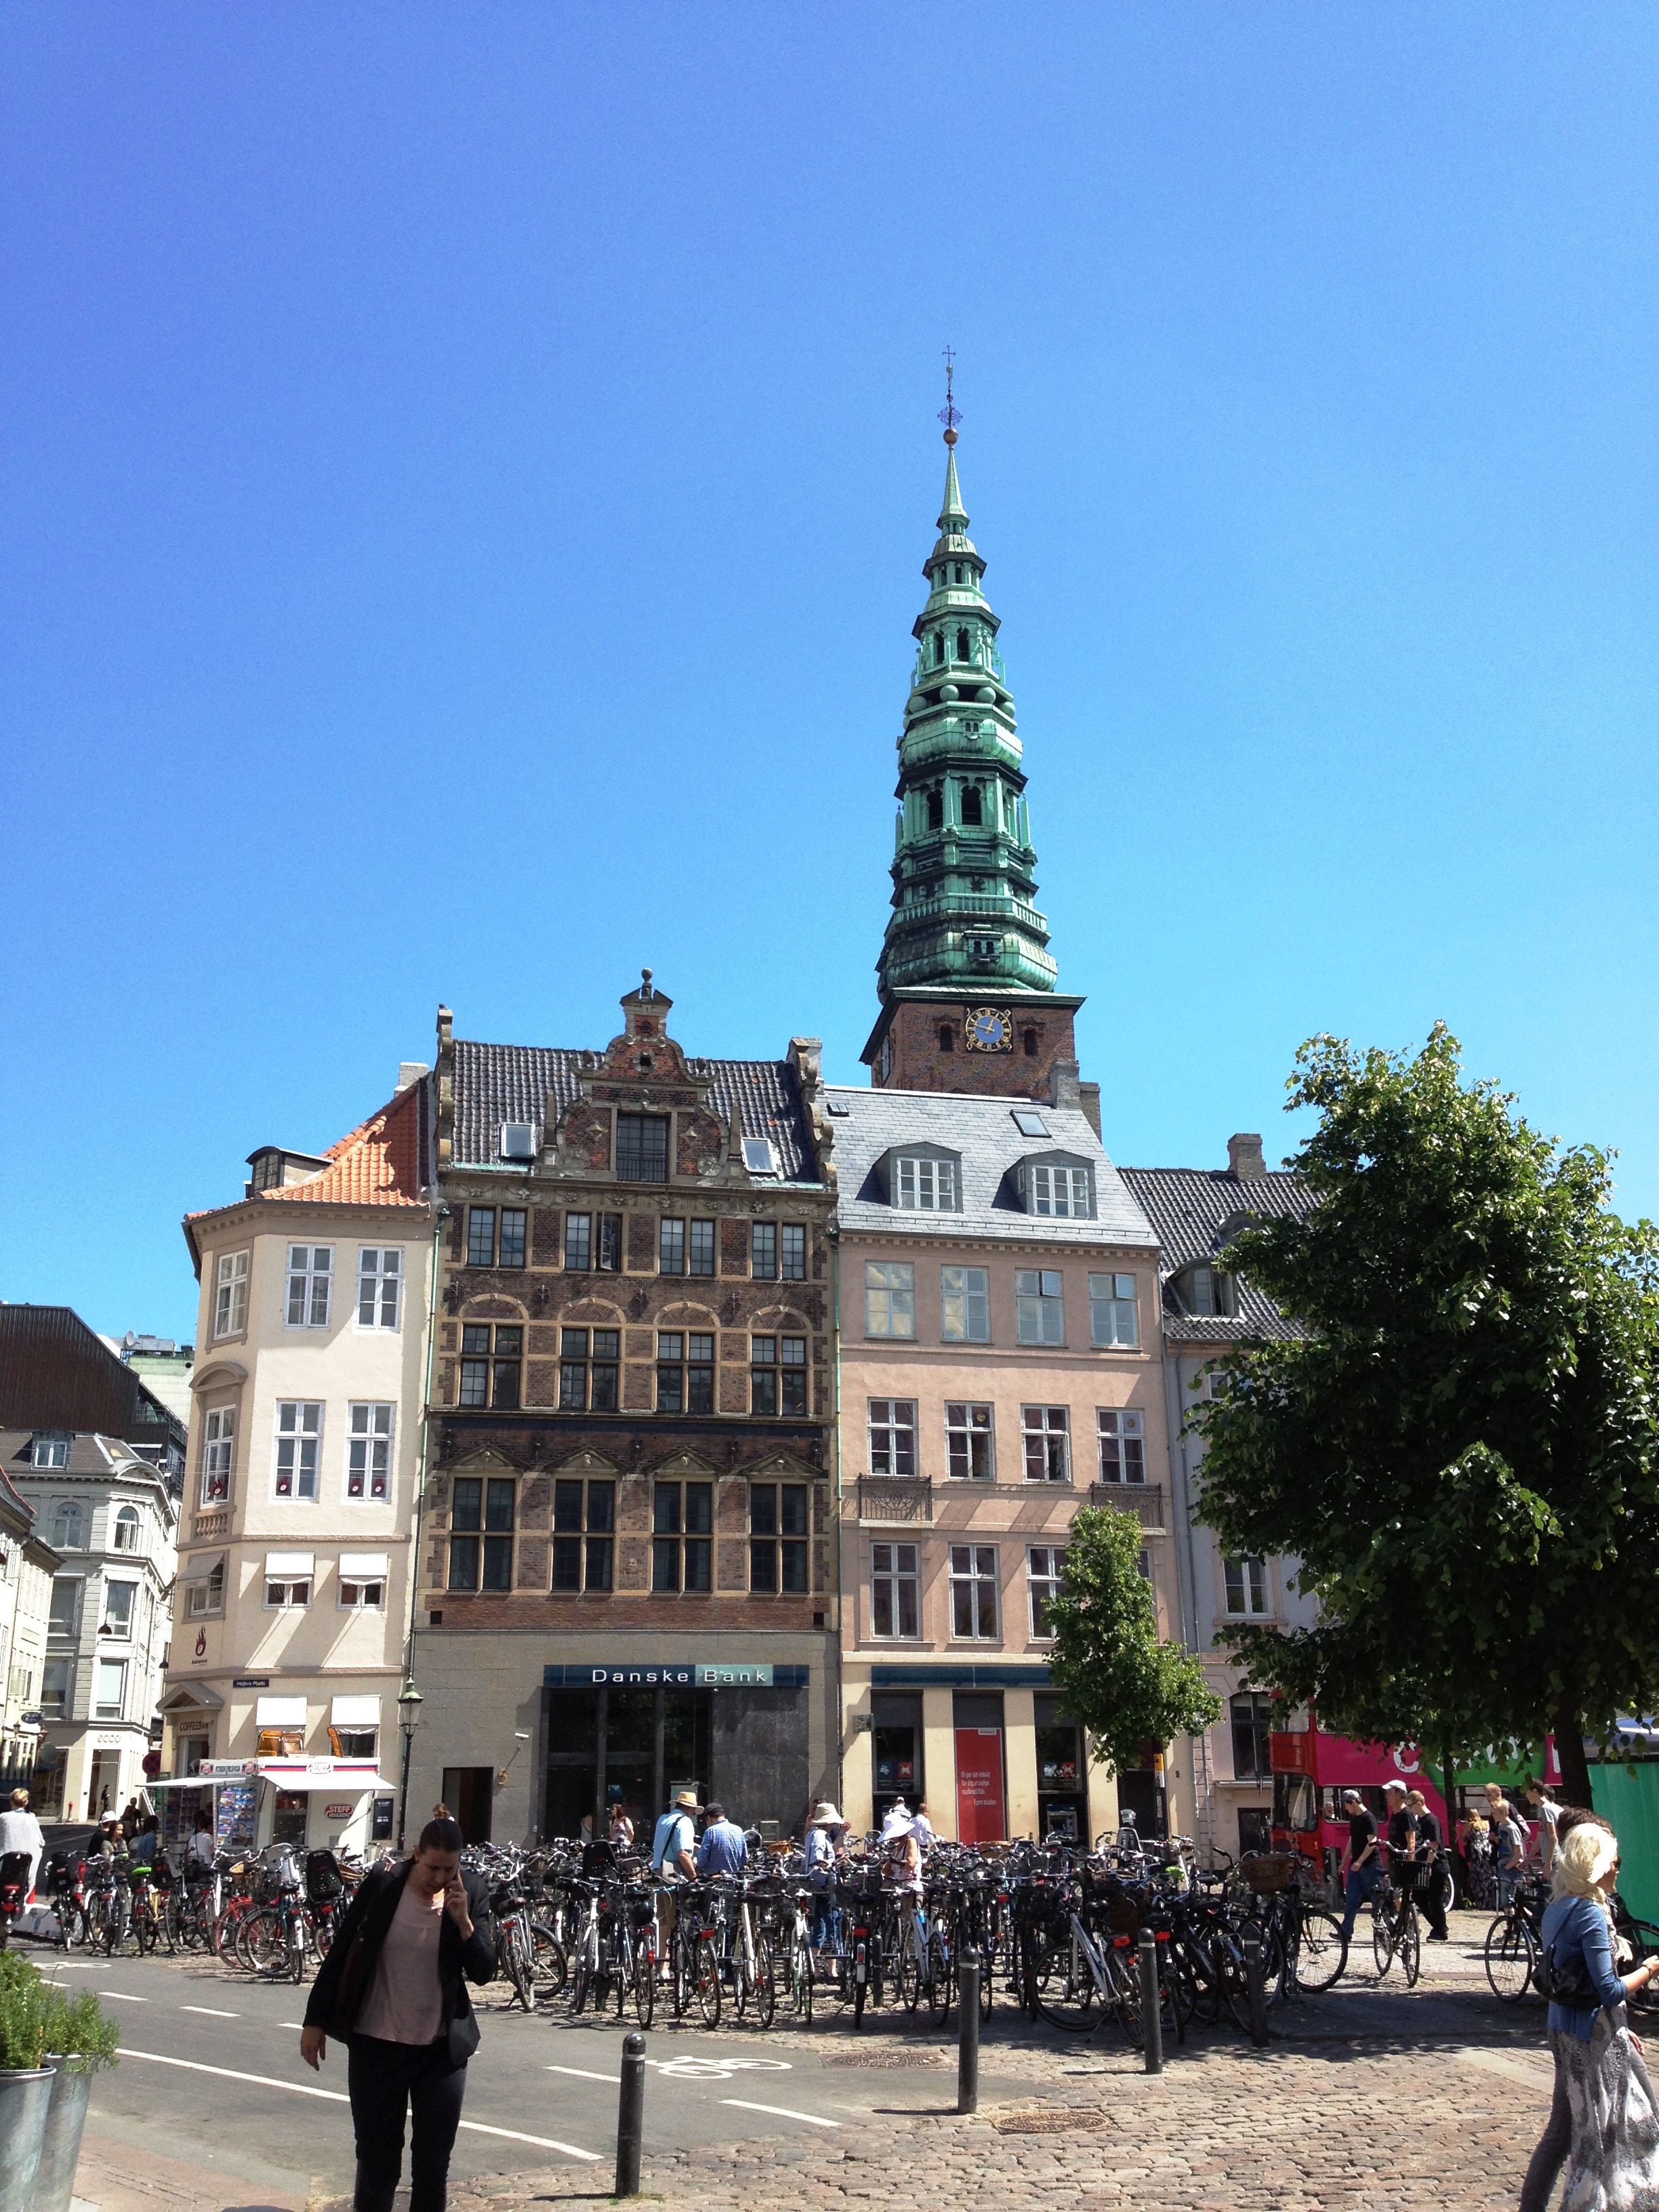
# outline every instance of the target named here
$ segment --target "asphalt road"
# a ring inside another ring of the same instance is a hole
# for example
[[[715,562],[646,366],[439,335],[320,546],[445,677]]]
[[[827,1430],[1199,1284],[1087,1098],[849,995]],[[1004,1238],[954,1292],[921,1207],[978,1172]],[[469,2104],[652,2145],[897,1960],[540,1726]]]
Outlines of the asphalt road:
[[[351,2187],[353,2160],[343,2051],[332,2048],[319,2074],[302,2064],[298,2048],[305,1990],[252,1982],[196,1958],[97,1960],[35,1951],[38,1964],[97,1994],[122,2029],[122,2063],[96,2077],[91,2111],[100,2139],[198,2160],[232,2179],[301,2198],[317,2182],[343,2192]],[[916,2045],[949,2052],[949,2069],[892,2071],[892,2062],[862,2069],[850,2024],[831,2009],[808,2033],[764,2034],[750,2025],[719,2032],[659,2022],[648,2038],[645,2152],[769,2137],[855,2139],[860,2123],[874,2112],[954,2106],[954,2032],[917,2034]],[[634,2021],[577,2022],[493,2008],[482,2014],[483,2046],[471,2065],[465,2115],[453,2170],[458,2179],[498,2172],[592,2173],[596,2195],[611,2190],[622,2039]],[[994,2047],[986,2049],[987,2091],[995,2081]]]

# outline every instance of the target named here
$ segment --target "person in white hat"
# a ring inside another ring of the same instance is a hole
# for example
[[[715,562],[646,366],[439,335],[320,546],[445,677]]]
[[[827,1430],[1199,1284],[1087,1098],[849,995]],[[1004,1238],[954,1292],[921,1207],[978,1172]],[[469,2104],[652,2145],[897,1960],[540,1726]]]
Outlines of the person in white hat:
[[[904,1799],[901,1796],[895,1799],[884,1818],[881,1833],[884,1844],[893,1835],[898,1833],[908,1833],[911,1826],[911,1818]]]
[[[815,1807],[804,1838],[804,1863],[814,1892],[811,1946],[814,1954],[839,1951],[842,1915],[834,1900],[840,1863],[845,1856],[844,1838],[847,1824],[831,1802],[821,1801]]]
[[[882,1846],[890,1887],[902,1891],[920,1893],[922,1887],[921,1838],[914,1820],[900,1803],[892,1808],[883,1826]]]

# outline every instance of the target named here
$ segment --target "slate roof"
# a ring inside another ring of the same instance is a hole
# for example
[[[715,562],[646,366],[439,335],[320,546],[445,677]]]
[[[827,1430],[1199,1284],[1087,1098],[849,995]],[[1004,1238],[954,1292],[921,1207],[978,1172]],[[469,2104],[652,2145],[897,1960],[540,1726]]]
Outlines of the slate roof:
[[[548,1092],[553,1092],[559,1117],[578,1100],[580,1078],[604,1078],[600,1054],[566,1048],[500,1045],[457,1039],[454,1044],[454,1115],[452,1162],[453,1168],[500,1164],[500,1127],[507,1121],[533,1124],[540,1147]],[[686,1059],[689,1075],[711,1083],[710,1108],[726,1127],[736,1105],[744,1136],[772,1139],[783,1182],[815,1182],[818,1180],[811,1135],[793,1071],[787,1061]]]
[[[35,1468],[31,1462],[35,1435],[46,1432],[49,1424],[38,1428],[7,1427],[0,1430],[0,1478],[15,1496],[19,1494],[11,1486],[19,1480],[39,1485],[88,1477],[107,1479],[121,1474],[139,1474],[165,1480],[162,1472],[131,1443],[95,1432],[77,1432],[70,1435],[67,1466],[59,1468]]]
[[[303,1182],[270,1188],[257,1195],[272,1200],[386,1206],[416,1206],[422,1203],[422,1188],[431,1179],[425,1168],[425,1110],[428,1078],[411,1083],[379,1111],[329,1148],[325,1157],[331,1164]]]
[[[1245,1334],[1286,1337],[1299,1333],[1246,1277],[1234,1279],[1238,1311],[1234,1316],[1192,1316],[1181,1311],[1170,1279],[1192,1261],[1212,1256],[1228,1243],[1243,1213],[1306,1215],[1314,1202],[1300,1176],[1276,1170],[1258,1177],[1237,1178],[1228,1170],[1125,1168],[1121,1178],[1153,1226],[1160,1248],[1165,1333],[1188,1342],[1228,1342]]]
[[[846,1105],[847,1115],[830,1114],[840,1190],[839,1217],[842,1228],[957,1238],[981,1235],[1017,1237],[1024,1243],[1152,1246],[1153,1230],[1080,1109],[1056,1108],[1014,1098],[897,1090],[829,1087],[824,1096],[832,1109]],[[908,1144],[930,1144],[961,1155],[962,1211],[941,1212],[896,1208],[888,1203],[873,1170],[890,1149]],[[1022,1211],[1011,1174],[1022,1159],[1059,1151],[1085,1157],[1094,1166],[1097,1218],[1084,1219],[1032,1216]],[[1013,1122],[1014,1111],[1041,1113],[1048,1135],[1024,1135]]]

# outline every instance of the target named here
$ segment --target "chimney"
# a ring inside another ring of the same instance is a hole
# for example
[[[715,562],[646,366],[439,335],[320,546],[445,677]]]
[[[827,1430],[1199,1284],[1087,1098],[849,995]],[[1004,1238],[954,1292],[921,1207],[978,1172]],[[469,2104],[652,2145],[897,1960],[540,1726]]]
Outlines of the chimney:
[[[1081,1109],[1082,1103],[1080,1090],[1079,1064],[1073,1060],[1057,1060],[1051,1066],[1049,1103],[1057,1109]]]
[[[395,1095],[399,1095],[429,1072],[428,1063],[401,1062]]]
[[[1261,1136],[1258,1133],[1238,1133],[1228,1139],[1229,1171],[1237,1181],[1261,1179],[1267,1172],[1264,1163]]]

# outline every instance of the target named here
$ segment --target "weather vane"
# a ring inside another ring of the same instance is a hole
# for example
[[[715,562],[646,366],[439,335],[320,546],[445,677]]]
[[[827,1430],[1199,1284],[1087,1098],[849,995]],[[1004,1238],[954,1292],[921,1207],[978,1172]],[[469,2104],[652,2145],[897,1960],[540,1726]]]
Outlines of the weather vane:
[[[945,425],[944,440],[947,446],[953,447],[957,441],[957,426],[963,418],[954,404],[953,392],[954,350],[948,345],[943,349],[947,370],[946,406],[939,411],[939,418]]]

